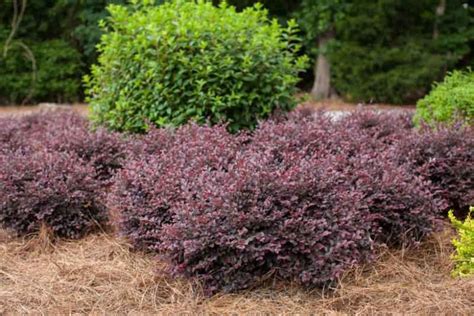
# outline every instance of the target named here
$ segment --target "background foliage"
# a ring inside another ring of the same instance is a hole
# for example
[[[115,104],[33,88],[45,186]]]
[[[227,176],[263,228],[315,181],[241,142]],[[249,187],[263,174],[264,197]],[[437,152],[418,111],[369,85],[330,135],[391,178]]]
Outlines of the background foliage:
[[[296,17],[303,30],[306,52],[314,57],[318,54],[317,39],[327,29],[335,31],[335,37],[327,51],[331,61],[332,81],[335,91],[341,96],[351,101],[406,103],[412,103],[426,94],[435,80],[441,80],[447,71],[472,64],[473,35],[472,20],[472,1],[456,0],[446,1],[445,13],[441,16],[435,15],[440,0],[357,0],[320,1],[306,0],[261,0],[264,6],[284,25],[289,18]],[[124,4],[128,0],[36,0],[27,2],[27,8],[13,41],[25,43],[31,50],[37,60],[37,80],[33,86],[31,61],[24,57],[24,50],[16,46],[6,60],[0,56],[0,103],[10,103],[48,101],[75,101],[83,98],[80,82],[82,75],[87,73],[97,57],[95,49],[101,34],[97,21],[107,16],[106,5],[113,3]],[[14,0],[1,1],[0,19],[0,43],[4,43],[10,33]],[[254,4],[257,0],[228,0],[240,10]],[[305,85],[312,80],[312,71],[308,68]],[[55,49],[48,49],[46,42],[54,40]],[[434,36],[435,26],[439,35]],[[45,54],[52,59],[44,58]]]

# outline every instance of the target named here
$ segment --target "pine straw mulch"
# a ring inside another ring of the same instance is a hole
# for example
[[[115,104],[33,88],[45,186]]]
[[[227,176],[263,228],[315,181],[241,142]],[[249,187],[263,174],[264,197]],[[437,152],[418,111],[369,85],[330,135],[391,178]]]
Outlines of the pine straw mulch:
[[[352,271],[342,279],[336,291],[305,290],[295,285],[277,282],[255,289],[236,294],[223,294],[208,298],[203,297],[196,284],[181,280],[172,280],[157,272],[157,265],[155,259],[142,254],[130,252],[126,243],[109,234],[94,235],[79,241],[60,241],[53,244],[45,235],[26,240],[11,237],[0,231],[0,314],[115,314],[212,315],[227,315],[250,314],[255,315],[362,314],[425,314],[474,315],[474,278],[454,279],[449,275],[453,265],[449,257],[453,250],[450,243],[453,234],[449,228],[442,233],[436,234],[418,248],[383,252],[377,263]]]

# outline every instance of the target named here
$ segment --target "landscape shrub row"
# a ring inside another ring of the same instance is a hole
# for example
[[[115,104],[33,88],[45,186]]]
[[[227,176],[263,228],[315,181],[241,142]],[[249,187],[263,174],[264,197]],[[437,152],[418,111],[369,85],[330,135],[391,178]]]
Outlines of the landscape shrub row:
[[[455,207],[460,212],[473,202],[473,168],[474,148],[472,127],[456,126],[434,130],[413,128],[411,115],[359,112],[335,121],[323,113],[313,115],[310,111],[299,111],[261,123],[253,133],[229,134],[223,126],[207,127],[189,125],[173,130],[155,130],[135,141],[134,155],[119,173],[108,197],[108,206],[117,216],[120,230],[132,243],[136,249],[159,253],[169,261],[172,275],[199,278],[210,293],[248,288],[273,276],[312,286],[321,286],[335,281],[351,266],[370,261],[381,244],[396,246],[414,244],[439,227],[440,220],[448,208]]]
[[[11,119],[0,119],[0,224],[21,234],[32,233],[45,223],[59,236],[78,238],[109,219],[137,250],[159,254],[168,262],[171,275],[198,278],[209,293],[238,290],[251,287],[272,277],[295,281],[308,286],[324,286],[336,281],[350,267],[373,260],[379,245],[398,246],[415,244],[440,227],[440,219],[453,207],[459,215],[466,214],[469,205],[474,204],[474,132],[472,127],[459,125],[438,129],[414,128],[409,114],[358,112],[336,119],[327,114],[301,110],[262,122],[253,132],[229,133],[226,126],[201,126],[191,123],[175,129],[151,129],[146,135],[119,135],[102,130],[91,130],[86,120],[72,113],[45,113]]]

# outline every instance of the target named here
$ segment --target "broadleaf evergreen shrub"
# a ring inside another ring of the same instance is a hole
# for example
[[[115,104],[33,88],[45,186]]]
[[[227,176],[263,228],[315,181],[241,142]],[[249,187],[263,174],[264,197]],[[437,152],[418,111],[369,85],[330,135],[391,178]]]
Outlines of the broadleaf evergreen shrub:
[[[471,207],[467,218],[463,221],[457,220],[452,211],[449,213],[449,217],[453,225],[457,230],[459,234],[459,239],[454,239],[453,243],[456,249],[456,254],[453,255],[453,259],[454,259],[456,263],[456,267],[453,271],[453,276],[468,276],[474,274],[474,220],[471,215],[474,214],[474,207]]]
[[[118,175],[108,197],[108,205],[115,213],[121,233],[130,239],[136,249],[159,253],[169,261],[172,274],[200,278],[208,292],[233,291],[252,286],[270,276],[296,281],[309,286],[320,286],[337,281],[342,272],[354,265],[370,261],[378,244],[397,246],[414,244],[440,227],[438,206],[442,205],[430,182],[412,170],[412,164],[394,157],[398,152],[395,147],[414,131],[411,116],[386,113],[360,112],[335,120],[324,114],[296,112],[263,122],[251,133],[229,134],[223,126],[213,127],[185,126],[175,130],[154,130],[148,135],[136,136],[136,153]]]
[[[23,148],[0,155],[0,225],[13,231],[20,235],[36,233],[42,225],[46,225],[56,236],[75,239],[79,238],[96,229],[100,225],[105,223],[107,218],[105,207],[100,196],[100,182],[93,179],[94,169],[90,164],[77,163],[79,158],[72,153],[48,151],[44,149],[36,150],[28,148]]]
[[[299,46],[296,34],[298,30],[295,22],[289,22],[286,29],[282,28],[276,20],[270,21],[260,4],[237,13],[234,8],[223,3],[218,8],[205,1],[170,1],[157,7],[141,3],[133,8],[115,5],[108,6],[111,16],[106,25],[107,32],[98,47],[100,54],[97,65],[92,66],[92,75],[84,77],[94,120],[114,130],[140,132],[148,130],[147,120],[158,126],[179,125],[191,120],[201,123],[209,122],[213,124],[227,122],[231,131],[254,127],[259,119],[267,117],[276,110],[289,111],[297,104],[294,98],[299,72],[305,68],[306,57],[297,57]]]
[[[446,123],[451,123],[462,120],[466,121],[469,124],[474,124],[474,72],[469,70],[465,72],[455,71],[447,75],[443,81],[433,86],[433,90],[426,96],[422,99],[418,101],[416,110],[415,121],[419,124],[424,121],[429,124]]]

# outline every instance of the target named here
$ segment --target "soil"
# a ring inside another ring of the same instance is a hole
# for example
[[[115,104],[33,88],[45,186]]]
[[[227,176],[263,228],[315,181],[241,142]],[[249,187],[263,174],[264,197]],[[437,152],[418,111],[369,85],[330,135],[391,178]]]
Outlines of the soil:
[[[300,104],[300,107],[310,108],[316,110],[339,111],[353,111],[357,109],[388,110],[406,110],[413,111],[416,107],[413,105],[400,105],[378,104],[356,104],[348,103],[337,100],[326,100],[324,101],[306,101]],[[71,109],[85,115],[87,115],[89,111],[88,105],[80,103],[74,104],[64,104],[42,103],[38,105],[13,106],[0,106],[0,116],[3,116],[32,113],[38,111],[44,110],[65,109]]]

